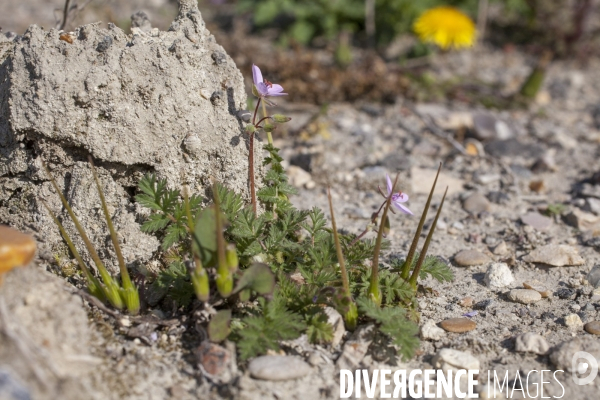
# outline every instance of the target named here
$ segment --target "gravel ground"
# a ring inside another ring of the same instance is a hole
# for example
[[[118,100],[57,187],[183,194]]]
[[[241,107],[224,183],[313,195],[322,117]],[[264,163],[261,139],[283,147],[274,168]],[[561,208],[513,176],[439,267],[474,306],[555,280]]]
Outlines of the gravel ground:
[[[540,398],[535,385],[544,380],[544,396],[561,397],[563,389],[553,378],[534,373],[525,381],[529,371],[565,370],[557,376],[564,389],[564,399],[597,399],[600,378],[585,386],[577,386],[571,378],[571,354],[582,349],[600,359],[600,343],[591,322],[600,320],[600,292],[593,287],[598,275],[589,271],[600,264],[600,112],[600,59],[590,59],[585,67],[564,60],[551,63],[542,90],[528,110],[491,111],[464,103],[413,104],[400,99],[393,105],[365,104],[331,104],[326,114],[320,115],[317,106],[281,103],[282,110],[294,119],[276,141],[289,165],[290,179],[301,191],[293,200],[300,208],[320,207],[327,210],[325,188],[330,183],[338,213],[338,226],[350,232],[360,232],[381,200],[375,189],[384,184],[385,174],[400,172],[401,190],[410,196],[409,208],[420,214],[439,162],[444,166],[432,206],[437,208],[444,186],[449,186],[448,198],[429,252],[448,260],[457,279],[451,284],[424,281],[431,291],[419,298],[422,342],[417,356],[409,362],[391,365],[371,342],[368,326],[344,335],[343,341],[333,348],[309,346],[302,338],[284,346],[285,352],[297,359],[280,358],[273,362],[269,377],[289,371],[304,375],[294,380],[252,379],[249,371],[258,366],[236,364],[233,349],[209,349],[200,346],[201,338],[193,323],[203,311],[169,320],[173,312],[154,311],[159,320],[148,317],[136,319],[112,315],[72,294],[72,307],[84,307],[92,329],[80,338],[89,343],[89,353],[79,360],[93,372],[77,371],[84,376],[79,383],[98,399],[234,398],[239,399],[339,399],[339,369],[353,354],[356,369],[424,369],[446,364],[462,367],[479,364],[480,382],[484,384],[489,370],[501,376],[508,370],[511,388],[516,387],[510,398]],[[435,59],[432,69],[435,78],[468,77],[499,86],[503,95],[515,92],[535,62],[517,51],[505,52],[483,48],[476,51],[444,54]],[[28,273],[11,275],[12,296],[7,312],[24,322],[29,309],[57,309],[44,301],[43,291],[27,296],[28,286],[19,291],[19,279],[27,279]],[[395,214],[392,219],[391,249],[383,259],[405,255],[418,219]],[[48,326],[82,323],[82,316],[47,314],[21,325],[33,332]],[[475,325],[461,321],[468,331],[459,334],[441,329],[442,321],[475,311],[468,317]],[[207,355],[220,352],[219,374],[210,374]],[[43,281],[69,292],[74,289],[49,274]],[[45,343],[43,335],[31,335],[34,342]],[[9,354],[10,346],[0,346],[0,356]],[[40,389],[38,393],[61,393],[59,389]],[[41,268],[51,259],[42,255]],[[73,359],[55,360],[59,366]],[[517,370],[523,380],[515,385]]]

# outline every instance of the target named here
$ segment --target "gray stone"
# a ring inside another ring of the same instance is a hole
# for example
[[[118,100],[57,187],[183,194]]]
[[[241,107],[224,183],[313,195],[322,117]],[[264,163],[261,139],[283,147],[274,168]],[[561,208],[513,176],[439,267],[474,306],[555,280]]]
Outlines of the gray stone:
[[[473,128],[476,137],[481,140],[489,140],[496,139],[505,140],[511,138],[513,135],[512,131],[506,122],[498,119],[493,115],[486,113],[478,113],[473,116]]]
[[[150,20],[146,12],[142,11],[137,11],[131,15],[131,27],[139,28],[143,32],[151,32],[152,28]]]
[[[254,359],[249,363],[248,370],[251,376],[256,379],[275,381],[280,381],[284,380],[297,379],[308,375],[311,371],[311,366],[298,357],[292,356],[261,356]]]
[[[549,244],[535,249],[522,259],[527,262],[540,263],[558,267],[565,266],[576,266],[584,264],[584,260],[578,253],[577,249],[568,245],[563,245]]]
[[[544,337],[540,335],[531,332],[527,332],[517,336],[515,342],[515,350],[518,352],[529,352],[541,355],[547,354],[550,346]]]
[[[60,233],[39,200],[44,200],[59,217],[80,251],[84,247],[42,168],[41,161],[45,160],[92,241],[113,271],[117,271],[115,258],[99,208],[100,203],[87,161],[88,154],[94,158],[114,223],[120,238],[126,263],[143,262],[152,256],[159,244],[155,238],[141,232],[139,223],[147,212],[133,202],[133,195],[142,175],[152,173],[166,179],[170,188],[190,187],[192,191],[204,195],[214,178],[247,198],[248,152],[245,145],[245,136],[236,112],[247,107],[243,76],[231,59],[217,65],[210,56],[216,51],[225,54],[206,28],[195,1],[182,0],[179,14],[167,33],[128,35],[112,24],[105,30],[98,23],[75,28],[73,44],[59,39],[59,32],[53,29],[48,31],[34,25],[0,57],[0,222],[25,230],[35,229],[45,241],[40,245],[55,254],[62,254],[66,248]],[[223,92],[223,102],[215,105],[201,95],[203,90]],[[260,176],[262,161],[260,143],[256,143],[255,163]]]
[[[586,198],[586,205],[585,203],[586,210],[591,212],[596,215],[600,216],[600,199],[589,197],[590,198]]]
[[[564,217],[565,222],[570,225],[580,230],[585,231],[594,231],[600,229],[600,216],[585,212],[577,208],[573,208],[570,213],[565,216]]]
[[[445,330],[437,326],[435,322],[431,320],[429,320],[421,327],[420,331],[420,335],[421,339],[426,340],[430,340],[437,341],[443,339],[446,335]]]
[[[521,220],[524,224],[529,225],[536,229],[540,231],[546,231],[551,227],[553,222],[551,218],[542,215],[537,212],[530,212],[520,217]]]
[[[492,260],[486,255],[476,250],[463,250],[455,255],[454,260],[457,265],[466,267],[469,266],[482,265],[487,263]]]
[[[510,269],[507,264],[503,263],[495,263],[489,266],[484,277],[484,281],[487,286],[493,288],[500,288],[505,287],[509,285],[514,282],[514,278]]]
[[[342,353],[336,363],[336,368],[341,369],[356,369],[366,354],[374,338],[375,332],[375,327],[372,323],[368,325],[363,325],[358,327],[352,335],[350,339],[345,342],[343,348]]]
[[[507,254],[508,252],[508,247],[505,241],[501,239],[500,243],[495,246],[492,251],[493,254],[496,255],[502,256]]]
[[[331,307],[325,307],[324,311],[328,318],[328,322],[333,328],[333,338],[331,344],[332,348],[333,347],[337,346],[341,341],[346,331],[343,317],[335,308]]]
[[[511,301],[520,303],[525,304],[530,304],[539,301],[542,297],[540,293],[534,290],[526,289],[513,289],[509,292],[508,297]]]
[[[463,205],[464,210],[470,213],[474,214],[478,214],[482,212],[489,211],[490,209],[490,203],[488,199],[484,195],[480,193],[474,193],[464,200]]]
[[[590,271],[587,276],[586,278],[589,284],[595,288],[596,288],[600,287],[600,265],[595,265]]]
[[[101,388],[92,386],[92,376],[103,360],[92,355],[93,333],[88,322],[88,316],[80,298],[70,293],[70,286],[63,280],[35,265],[10,271],[6,276],[0,291],[0,366],[10,366],[10,374],[24,383],[33,398],[74,400],[84,398],[95,398],[105,391]],[[5,383],[0,383],[0,398],[4,399],[2,391]]]

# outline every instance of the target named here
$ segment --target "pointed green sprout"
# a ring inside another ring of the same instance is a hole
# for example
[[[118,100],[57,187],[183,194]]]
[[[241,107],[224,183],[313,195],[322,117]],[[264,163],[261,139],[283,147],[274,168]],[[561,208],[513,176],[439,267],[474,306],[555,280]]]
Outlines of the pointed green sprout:
[[[417,288],[417,281],[419,274],[427,253],[429,245],[437,224],[437,222],[441,213],[447,193],[448,189],[447,186],[445,191],[433,222],[430,230],[426,238],[425,242],[421,251],[414,270],[409,280],[409,282],[415,291]]]
[[[64,227],[53,212],[46,203],[42,199],[42,203],[58,227],[70,250],[75,257],[87,281],[89,292],[94,296],[104,302],[106,299],[104,289],[101,284],[88,268]]]
[[[199,254],[192,249],[191,253],[194,261],[195,267],[190,274],[195,293],[198,299],[203,302],[208,302],[210,294],[209,279],[206,269],[203,266]],[[185,185],[183,189],[184,203],[188,226],[188,231],[192,238],[192,240],[197,240],[194,234],[195,230],[194,221],[191,212],[189,201],[188,189]]]
[[[345,262],[339,238],[335,218],[330,188],[328,186],[328,199],[332,223],[332,229],[337,255],[338,260],[340,267],[344,292],[344,295],[350,300],[349,308],[344,317],[347,329],[354,330],[356,327],[358,316],[358,312],[357,307],[352,298],[350,291],[348,274],[346,269]]]
[[[417,230],[415,234],[410,248],[407,257],[403,266],[402,265],[401,277],[407,281],[409,280],[410,273],[410,269],[412,265],[419,239],[421,234],[432,198],[435,189],[439,174],[441,170],[442,164],[440,163],[437,173],[426,203],[425,208],[421,216]]]
[[[58,186],[56,182],[45,163],[42,164],[54,188],[60,197],[62,203],[72,220],[98,270],[104,284],[103,289],[105,297],[107,298],[111,305],[118,309],[123,309],[124,305],[123,300],[120,294],[120,288],[116,281],[112,277],[100,259],[94,247],[64,196]]]
[[[121,295],[129,312],[134,315],[139,313],[140,306],[140,302],[138,290],[133,284],[130,278],[118,240],[117,234],[111,219],[107,204],[91,157],[89,157],[89,161],[98,191],[103,211],[117,258],[120,270],[122,287],[120,290]]]
[[[217,271],[216,282],[219,293],[222,297],[228,297],[231,293],[233,289],[233,273],[227,261],[227,254],[225,240],[223,233],[223,218],[220,207],[220,202],[216,182],[213,186],[213,190],[215,214],[216,233],[217,253]]]
[[[388,196],[384,207],[380,225],[378,231],[378,233],[374,250],[374,254],[372,264],[372,269],[369,288],[369,297],[379,306],[381,306],[382,300],[382,294],[379,285],[378,273],[380,250],[381,252],[381,246],[384,233],[384,227],[387,216],[395,190],[399,176],[399,172],[395,178],[392,188]]]

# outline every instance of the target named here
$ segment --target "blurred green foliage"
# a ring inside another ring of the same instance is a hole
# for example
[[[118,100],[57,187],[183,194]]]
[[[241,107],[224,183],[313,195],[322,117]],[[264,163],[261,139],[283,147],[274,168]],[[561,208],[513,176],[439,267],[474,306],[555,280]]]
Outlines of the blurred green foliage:
[[[252,12],[255,28],[280,28],[283,33],[280,37],[281,44],[289,44],[291,40],[308,46],[315,37],[323,37],[328,40],[336,39],[339,33],[345,31],[353,33],[358,40],[365,39],[365,0],[317,0],[313,1],[297,0],[239,0],[238,7],[239,12]],[[475,19],[477,15],[478,0],[418,0],[375,0],[376,40],[379,45],[384,45],[390,42],[399,34],[411,32],[414,20],[426,10],[434,7],[446,5],[457,7]],[[501,3],[511,15],[531,15],[531,8],[526,0],[491,0],[492,2]]]

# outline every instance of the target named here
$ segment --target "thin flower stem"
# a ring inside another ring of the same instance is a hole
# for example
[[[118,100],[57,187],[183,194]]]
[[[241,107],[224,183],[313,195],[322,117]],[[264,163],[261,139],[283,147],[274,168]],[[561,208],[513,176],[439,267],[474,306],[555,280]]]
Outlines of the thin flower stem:
[[[369,292],[370,297],[374,300],[376,304],[381,305],[382,298],[381,297],[381,292],[379,287],[378,272],[378,267],[384,229],[381,227],[378,231],[378,233],[374,250],[370,283]],[[396,176],[390,192],[385,203],[381,220],[382,227],[387,217],[388,212],[397,182],[399,177],[399,172]]]
[[[257,206],[255,184],[254,161],[254,137],[255,133],[251,132],[249,135],[249,155],[248,159],[249,165],[249,174],[251,201],[253,212],[256,217],[257,213]],[[256,104],[252,120],[252,124],[256,127],[256,119],[258,108],[260,104],[262,99],[258,98],[257,104]]]
[[[269,145],[273,146],[272,132],[267,132],[267,140]],[[262,104],[263,115],[263,119],[268,118],[265,101]]]
[[[349,247],[350,247],[354,246],[357,242],[369,232],[372,230],[369,226],[364,231],[357,236],[349,245]],[[385,200],[381,205],[377,212],[373,213],[371,219],[371,224],[375,224],[380,212],[387,202]]]
[[[267,117],[264,117],[257,122],[256,126],[257,130],[259,128],[263,128],[260,125],[260,123],[268,119],[272,119],[273,118],[269,116],[265,116]]]
[[[254,113],[253,115],[252,124],[256,126],[256,118],[258,110],[258,108],[261,103],[262,98],[258,98],[257,103],[255,107]]]
[[[254,132],[251,132],[249,139],[249,178],[250,182],[251,200],[252,207],[255,217],[257,214],[256,193],[255,190],[254,165]]]

